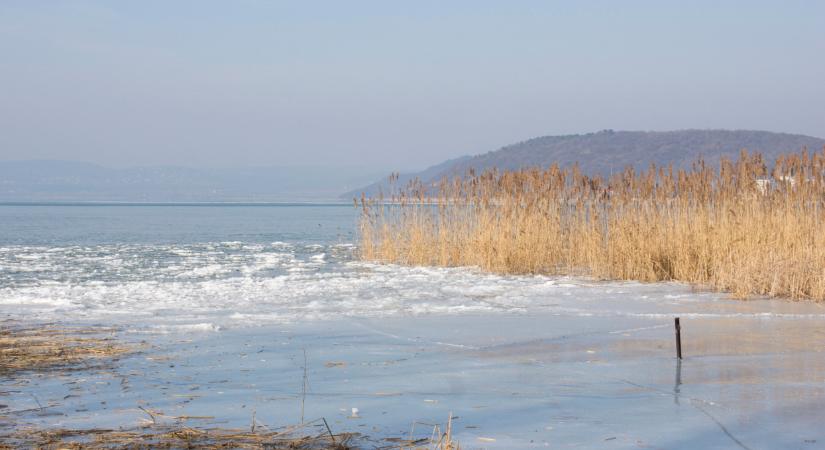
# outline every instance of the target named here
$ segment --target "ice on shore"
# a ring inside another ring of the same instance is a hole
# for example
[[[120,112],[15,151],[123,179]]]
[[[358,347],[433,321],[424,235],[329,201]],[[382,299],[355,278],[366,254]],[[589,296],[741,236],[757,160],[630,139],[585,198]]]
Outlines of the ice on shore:
[[[174,327],[209,323],[221,328],[347,318],[483,314],[551,314],[570,317],[611,317],[668,318],[675,314],[696,318],[730,317],[792,319],[825,318],[825,311],[799,306],[772,307],[772,303],[718,302],[722,295],[692,291],[690,287],[674,283],[596,282],[591,280],[559,277],[493,275],[469,268],[407,267],[359,262],[352,258],[352,245],[293,244],[249,245],[236,241],[188,245],[114,245],[57,247],[7,246],[0,249],[0,313],[52,319]]]
[[[127,331],[119,333],[121,341],[151,341],[150,349],[121,359],[113,370],[73,372],[62,376],[29,376],[26,381],[0,380],[0,389],[15,392],[3,400],[9,406],[3,413],[22,425],[72,427],[134,427],[148,419],[141,408],[162,413],[168,422],[184,416],[186,426],[247,428],[253,415],[259,423],[271,426],[298,424],[302,410],[308,420],[325,417],[335,432],[356,431],[375,437],[429,437],[435,424],[443,425],[452,413],[454,435],[465,448],[691,448],[728,449],[817,448],[825,439],[822,429],[825,367],[819,351],[825,344],[820,319],[766,320],[758,316],[702,317],[682,321],[685,359],[679,363],[674,357],[672,320],[647,317],[502,314],[440,315],[379,319],[357,318],[300,324],[275,324],[202,333],[189,329],[165,330],[153,336]],[[304,351],[307,359],[307,391],[303,395]]]

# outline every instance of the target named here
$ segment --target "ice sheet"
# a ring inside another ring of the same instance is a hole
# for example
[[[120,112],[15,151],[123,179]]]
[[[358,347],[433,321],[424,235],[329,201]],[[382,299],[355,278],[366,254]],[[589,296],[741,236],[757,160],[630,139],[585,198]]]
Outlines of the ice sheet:
[[[332,320],[322,324],[275,325],[204,332],[194,330],[149,336],[154,348],[124,359],[114,371],[80,373],[58,378],[40,375],[2,384],[14,392],[3,400],[18,424],[77,427],[137,425],[149,418],[139,407],[173,416],[215,416],[187,421],[189,425],[246,427],[253,417],[267,425],[296,423],[300,421],[304,350],[307,356],[308,382],[304,414],[307,419],[326,417],[335,431],[355,431],[377,436],[427,436],[452,413],[457,437],[467,448],[819,448],[825,441],[822,429],[825,371],[822,349],[825,342],[818,318],[700,317],[683,320],[684,361],[675,360],[671,320],[642,316],[564,316],[552,314],[466,314],[403,318]],[[146,334],[123,332],[122,340],[145,340]],[[358,408],[358,418],[351,417],[352,408]]]

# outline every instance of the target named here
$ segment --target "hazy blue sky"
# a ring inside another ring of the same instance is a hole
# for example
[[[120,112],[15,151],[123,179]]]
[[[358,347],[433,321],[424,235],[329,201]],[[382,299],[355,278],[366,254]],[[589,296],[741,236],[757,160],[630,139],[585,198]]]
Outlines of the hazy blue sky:
[[[568,1],[290,1],[65,1],[0,0],[0,159],[79,159],[111,165],[177,164],[195,166],[306,164],[348,165],[362,163],[374,169],[413,169],[463,154],[485,152],[513,142],[540,135],[587,132],[605,129],[749,128],[825,136],[825,1]]]

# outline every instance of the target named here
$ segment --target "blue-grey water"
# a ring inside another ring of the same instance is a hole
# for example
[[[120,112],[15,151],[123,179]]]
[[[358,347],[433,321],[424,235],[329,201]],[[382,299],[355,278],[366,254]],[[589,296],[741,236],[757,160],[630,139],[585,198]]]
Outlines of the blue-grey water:
[[[313,243],[352,242],[359,211],[350,204],[169,204],[73,204],[69,205],[49,204],[0,204],[0,245],[39,245],[43,246],[123,244],[187,244],[229,241],[241,241],[249,243],[269,243],[275,241]]]
[[[252,417],[271,427],[299,422],[302,404],[307,418],[326,417],[335,431],[356,431],[375,436],[427,436],[452,413],[456,434],[465,448],[822,448],[825,440],[821,427],[825,389],[823,308],[815,304],[773,300],[737,301],[675,283],[600,282],[581,278],[494,275],[471,268],[406,267],[357,259],[357,208],[345,205],[0,205],[0,316],[14,322],[114,325],[120,340],[143,343],[144,351],[122,358],[113,369],[81,371],[68,374],[36,373],[0,378],[0,429],[28,426],[67,427],[134,427],[148,420],[143,408],[163,412],[165,417],[200,416],[187,425],[248,427]],[[686,358],[679,364],[673,357],[672,317],[681,316]],[[307,354],[309,389],[303,396],[303,354]]]

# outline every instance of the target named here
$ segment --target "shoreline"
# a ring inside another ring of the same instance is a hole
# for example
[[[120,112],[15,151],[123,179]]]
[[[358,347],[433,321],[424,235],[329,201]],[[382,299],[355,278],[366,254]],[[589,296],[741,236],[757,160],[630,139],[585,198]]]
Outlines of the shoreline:
[[[0,201],[0,206],[64,207],[81,206],[125,206],[166,207],[170,206],[191,207],[312,207],[354,207],[351,201],[346,202],[324,201],[315,202],[311,201],[302,202],[298,201],[263,201],[259,202],[241,201],[188,201],[178,202],[174,201],[168,202],[122,201],[102,200],[104,201]]]

